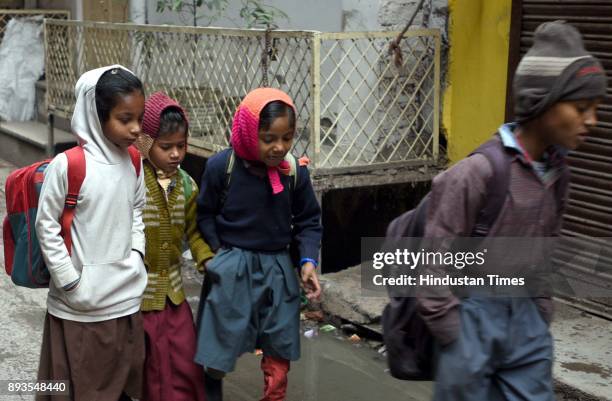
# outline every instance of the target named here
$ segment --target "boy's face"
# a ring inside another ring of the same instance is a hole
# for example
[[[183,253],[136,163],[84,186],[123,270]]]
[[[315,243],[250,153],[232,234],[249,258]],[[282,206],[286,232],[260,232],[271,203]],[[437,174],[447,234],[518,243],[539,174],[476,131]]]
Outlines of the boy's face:
[[[158,168],[162,170],[166,173],[171,173],[177,170],[180,164],[185,159],[187,144],[187,136],[185,130],[182,129],[173,133],[164,135],[155,140],[149,152],[149,157],[152,163]]]
[[[102,124],[102,129],[104,134],[112,143],[121,148],[127,148],[135,142],[141,131],[141,124],[144,112],[144,108],[145,100],[143,94],[139,91],[135,91],[127,95],[120,96],[116,105],[111,109],[108,120]]]
[[[276,117],[269,128],[265,130],[260,130],[258,135],[259,137],[258,143],[260,160],[268,166],[275,167],[279,165],[290,150],[293,144],[294,134],[294,130],[289,123],[289,116]]]
[[[597,122],[596,110],[600,100],[598,99],[592,99],[588,100],[564,101],[556,103],[539,118],[538,125],[538,130],[543,133],[547,141],[551,144],[560,145],[570,150],[576,149],[585,141],[589,131]]]

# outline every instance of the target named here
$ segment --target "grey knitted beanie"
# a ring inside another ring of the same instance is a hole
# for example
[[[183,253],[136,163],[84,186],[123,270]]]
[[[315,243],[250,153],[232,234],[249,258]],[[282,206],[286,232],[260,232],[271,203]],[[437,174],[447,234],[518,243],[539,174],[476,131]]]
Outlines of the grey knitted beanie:
[[[607,80],[600,62],[585,50],[580,33],[572,26],[561,21],[542,23],[535,32],[533,45],[522,59],[517,68],[513,82],[516,122],[524,122],[539,116],[554,104],[561,101],[588,99],[593,99],[605,96],[606,92]]]

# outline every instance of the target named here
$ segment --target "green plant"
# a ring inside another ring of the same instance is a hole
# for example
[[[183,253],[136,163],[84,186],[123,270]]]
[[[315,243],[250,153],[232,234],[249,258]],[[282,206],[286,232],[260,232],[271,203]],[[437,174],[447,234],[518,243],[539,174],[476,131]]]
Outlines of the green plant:
[[[277,7],[266,5],[258,0],[243,0],[243,6],[240,10],[240,16],[246,23],[248,28],[257,28],[276,29],[278,26],[275,21],[278,18],[288,20],[288,15]]]
[[[207,18],[206,25],[210,24],[221,16],[227,7],[229,0],[192,0],[188,1],[184,0],[158,0],[156,9],[158,13],[166,10],[179,13],[179,15],[186,15],[190,17],[192,25],[196,27],[201,19]],[[198,10],[204,5],[208,11],[204,13],[198,13]]]

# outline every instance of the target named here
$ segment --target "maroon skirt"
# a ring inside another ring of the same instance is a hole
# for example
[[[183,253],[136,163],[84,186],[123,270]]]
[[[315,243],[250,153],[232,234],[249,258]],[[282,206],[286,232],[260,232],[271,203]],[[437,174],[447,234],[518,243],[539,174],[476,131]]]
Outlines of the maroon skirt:
[[[144,396],[141,401],[205,401],[203,368],[194,362],[194,357],[196,346],[196,336],[193,316],[189,305],[186,301],[177,306],[168,301],[163,311],[143,312],[144,328],[146,335],[146,352]]]

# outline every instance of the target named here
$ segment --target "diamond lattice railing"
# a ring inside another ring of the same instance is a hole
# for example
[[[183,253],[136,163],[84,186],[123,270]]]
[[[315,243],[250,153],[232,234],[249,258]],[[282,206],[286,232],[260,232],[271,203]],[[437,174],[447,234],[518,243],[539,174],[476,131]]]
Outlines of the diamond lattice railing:
[[[389,40],[394,34],[376,36],[341,34],[322,34],[321,54],[321,167],[330,168],[350,166],[364,166],[416,160],[433,159],[436,155],[434,150],[437,145],[437,98],[439,66],[436,42],[440,38],[435,35],[412,35],[405,37],[401,43],[403,54],[403,65],[399,68],[395,67],[392,56],[387,52]]]
[[[27,9],[23,10],[9,9],[0,9],[0,44],[9,21],[14,18],[22,18],[40,16],[44,18],[56,19],[65,20],[70,17],[70,12],[66,10],[41,10]]]
[[[129,68],[143,80],[147,94],[161,90],[178,100],[187,109],[190,120],[191,142],[214,151],[228,146],[232,117],[241,99],[248,91],[262,85],[263,78],[261,60],[265,45],[265,31],[222,30],[205,28],[163,27],[154,28],[125,24],[76,23],[71,21],[63,23],[47,23],[47,59],[50,85],[49,102],[53,109],[70,114],[74,101],[73,88],[78,76],[89,69],[117,63]],[[311,34],[294,33],[288,36],[274,32],[270,33],[271,53],[268,69],[269,83],[286,91],[294,100],[298,109],[298,133],[294,149],[297,154],[306,154],[310,140],[310,94]]]
[[[437,157],[439,78],[439,33],[435,30],[410,31],[401,43],[405,62],[397,69],[387,51],[388,43],[397,34],[392,32],[357,32],[333,34],[315,32],[247,30],[139,25],[47,20],[45,24],[48,98],[49,109],[55,113],[70,115],[74,104],[74,85],[79,75],[92,68],[118,63],[129,68],[143,80],[147,94],[161,89],[178,100],[187,110],[190,118],[191,144],[216,152],[228,145],[233,115],[241,99],[246,93],[264,82],[263,56],[268,42],[267,78],[269,85],[283,89],[293,98],[298,113],[297,130],[293,153],[311,157],[314,168],[364,167],[369,165],[433,160]]]

